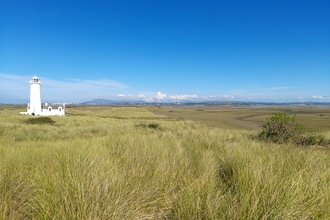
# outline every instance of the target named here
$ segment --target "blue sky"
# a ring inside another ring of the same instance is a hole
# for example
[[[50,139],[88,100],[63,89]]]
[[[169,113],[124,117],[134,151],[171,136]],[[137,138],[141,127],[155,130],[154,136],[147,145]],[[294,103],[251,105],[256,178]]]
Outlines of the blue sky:
[[[59,0],[55,1],[41,0],[0,0],[0,103],[21,103],[29,101],[29,79],[36,74],[42,81],[42,102],[80,102],[100,98],[118,100],[124,99],[153,101],[210,100],[274,101],[278,102],[297,101],[330,101],[330,1],[289,0],[227,1],[135,0],[111,1]]]

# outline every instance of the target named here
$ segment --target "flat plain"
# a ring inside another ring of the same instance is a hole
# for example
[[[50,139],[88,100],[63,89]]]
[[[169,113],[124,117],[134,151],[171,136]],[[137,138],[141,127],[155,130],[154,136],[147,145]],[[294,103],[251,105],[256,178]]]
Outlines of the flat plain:
[[[229,129],[241,129],[256,130],[261,129],[267,118],[276,112],[286,112],[291,116],[296,114],[296,121],[303,126],[309,131],[326,131],[330,129],[330,108],[318,107],[297,107],[293,106],[273,107],[230,107],[226,106],[212,107],[197,106],[183,107],[161,106],[156,107],[147,107],[148,110],[159,116],[174,118],[184,119],[202,123],[208,126]]]

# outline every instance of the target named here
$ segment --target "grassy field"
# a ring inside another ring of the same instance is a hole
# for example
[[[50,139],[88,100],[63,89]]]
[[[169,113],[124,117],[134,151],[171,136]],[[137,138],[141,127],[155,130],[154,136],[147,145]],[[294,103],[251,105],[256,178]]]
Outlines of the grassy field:
[[[252,108],[244,107],[239,108],[235,107],[229,108],[230,107],[214,108],[193,107],[185,108],[175,108],[163,106],[159,107],[148,107],[147,109],[157,115],[162,116],[191,120],[202,123],[208,126],[233,129],[249,129],[256,130],[260,129],[265,122],[267,118],[276,112],[286,112],[290,115],[295,114],[298,122],[310,131],[326,131],[330,129],[330,108],[293,108],[285,107],[281,108],[275,107],[256,107]]]
[[[272,110],[263,109],[264,113],[246,109],[225,110],[213,109],[171,109],[155,107],[146,109],[137,107],[108,107],[104,106],[72,107],[65,109],[70,117],[51,117],[53,122],[45,121],[45,124],[31,123],[31,117],[17,114],[25,108],[18,106],[0,106],[0,219],[330,219],[330,157],[328,148],[303,147],[287,145],[277,145],[258,141],[255,137],[263,120]],[[326,123],[316,126],[320,116],[324,121],[329,120],[329,113],[317,111],[312,114],[297,114],[297,118],[304,115],[310,116],[301,118],[302,122],[309,124],[311,129],[317,130],[330,140],[330,130]],[[179,119],[188,118],[197,122]]]

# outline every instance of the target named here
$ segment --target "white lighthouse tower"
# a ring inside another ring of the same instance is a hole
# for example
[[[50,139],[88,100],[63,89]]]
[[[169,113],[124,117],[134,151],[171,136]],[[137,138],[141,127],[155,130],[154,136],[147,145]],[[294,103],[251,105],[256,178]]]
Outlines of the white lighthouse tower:
[[[35,76],[33,77],[32,77],[29,83],[30,83],[30,100],[28,112],[30,114],[34,113],[34,115],[40,115],[41,111],[42,113],[41,95],[40,86],[41,82],[39,78]]]
[[[30,84],[30,102],[27,107],[27,112],[20,112],[21,114],[39,116],[50,116],[52,115],[65,116],[65,106],[66,105],[54,107],[56,106],[50,106],[47,104],[45,104],[44,108],[43,108],[41,100],[41,82],[39,78],[35,75],[35,76],[31,78],[29,82]]]

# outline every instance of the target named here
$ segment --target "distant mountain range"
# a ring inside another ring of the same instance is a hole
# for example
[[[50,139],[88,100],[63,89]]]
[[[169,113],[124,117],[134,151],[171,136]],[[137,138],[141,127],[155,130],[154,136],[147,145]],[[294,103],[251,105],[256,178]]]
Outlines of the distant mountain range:
[[[142,105],[150,105],[159,104],[164,105],[168,104],[185,105],[330,105],[330,103],[328,102],[264,102],[242,101],[232,101],[228,100],[214,101],[203,101],[189,100],[171,101],[173,102],[159,101],[147,102],[143,100],[135,100],[137,99],[131,100],[127,99],[123,100],[119,100],[99,99],[96,99],[88,101],[79,104],[88,105]]]

